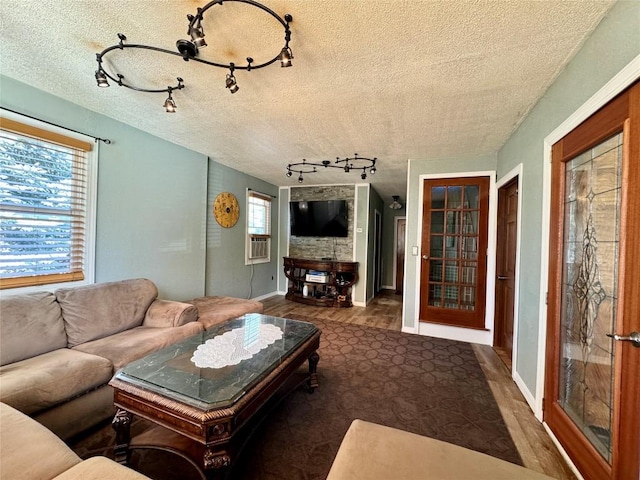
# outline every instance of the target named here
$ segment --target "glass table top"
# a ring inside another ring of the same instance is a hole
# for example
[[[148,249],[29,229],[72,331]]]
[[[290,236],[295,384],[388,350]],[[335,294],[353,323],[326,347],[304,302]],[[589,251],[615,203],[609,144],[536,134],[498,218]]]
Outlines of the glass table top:
[[[313,336],[318,330],[316,326],[310,323],[258,314],[248,314],[203,332],[130,363],[116,373],[115,378],[204,410],[227,407],[233,404],[247,391],[271,372],[302,344]]]

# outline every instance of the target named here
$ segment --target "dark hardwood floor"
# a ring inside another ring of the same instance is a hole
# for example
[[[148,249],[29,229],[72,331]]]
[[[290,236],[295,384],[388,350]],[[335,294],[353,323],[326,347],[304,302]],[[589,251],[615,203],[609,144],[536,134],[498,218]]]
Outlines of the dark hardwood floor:
[[[512,379],[509,369],[491,347],[480,345],[474,345],[474,351],[484,371],[510,433],[526,467],[561,480],[572,480],[576,479],[543,427],[536,418]],[[263,300],[266,314],[282,317],[298,314],[308,316],[317,316],[334,321],[357,324],[400,331],[402,324],[402,297],[389,290],[384,290],[366,307],[338,308],[329,308],[309,306],[285,300],[284,296],[274,296]]]

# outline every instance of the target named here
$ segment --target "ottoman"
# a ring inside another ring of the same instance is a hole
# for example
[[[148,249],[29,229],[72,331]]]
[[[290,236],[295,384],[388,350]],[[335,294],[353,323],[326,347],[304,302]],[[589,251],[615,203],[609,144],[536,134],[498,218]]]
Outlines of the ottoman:
[[[445,442],[393,428],[356,419],[352,423],[341,444],[328,476],[326,480],[387,480],[391,479],[414,480],[432,479],[437,480],[552,480],[548,476],[485,454]]]

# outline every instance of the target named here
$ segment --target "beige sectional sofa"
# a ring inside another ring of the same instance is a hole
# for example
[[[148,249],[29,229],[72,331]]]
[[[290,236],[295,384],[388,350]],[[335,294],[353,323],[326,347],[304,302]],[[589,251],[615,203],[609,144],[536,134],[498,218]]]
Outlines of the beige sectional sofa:
[[[145,480],[149,478],[104,457],[93,457],[83,461],[61,440],[40,424],[24,414],[5,404],[0,403],[0,480]]]
[[[5,403],[33,417],[60,437],[66,439],[113,415],[113,391],[107,384],[117,369],[132,361],[168,345],[203,331],[203,325],[197,321],[198,311],[192,304],[157,299],[157,287],[148,279],[134,279],[45,292],[1,296],[0,304],[0,401]]]

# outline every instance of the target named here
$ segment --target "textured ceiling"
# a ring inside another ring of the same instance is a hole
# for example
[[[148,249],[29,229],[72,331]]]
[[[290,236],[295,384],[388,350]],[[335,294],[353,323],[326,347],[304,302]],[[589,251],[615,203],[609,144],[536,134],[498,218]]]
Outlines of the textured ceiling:
[[[378,172],[368,178],[387,203],[395,193],[405,199],[407,160],[496,153],[613,4],[611,0],[553,1],[515,0],[494,1],[370,0],[261,0],[278,14],[291,13],[293,67],[284,69],[275,64],[252,72],[235,71],[240,90],[232,96],[224,86],[225,70],[147,51],[116,51],[106,66],[115,65],[126,78],[157,89],[175,84],[175,76],[183,77],[187,88],[174,94],[179,111],[171,116],[162,107],[166,94],[140,93],[116,86],[104,90],[95,87],[95,53],[117,42],[117,33],[125,33],[129,43],[144,43],[173,50],[177,39],[186,38],[187,16],[206,2],[165,0],[2,0],[0,4],[1,40],[0,73],[206,155],[216,161],[277,185],[298,185],[297,179],[284,177],[286,164],[306,159],[313,162],[358,154],[378,158]],[[270,16],[242,3],[226,3],[210,8],[203,23],[209,46],[200,53],[210,61],[243,63],[247,55],[259,62],[274,57],[283,45],[283,28]],[[356,173],[326,170],[305,177],[305,184],[353,183],[362,181]]]

